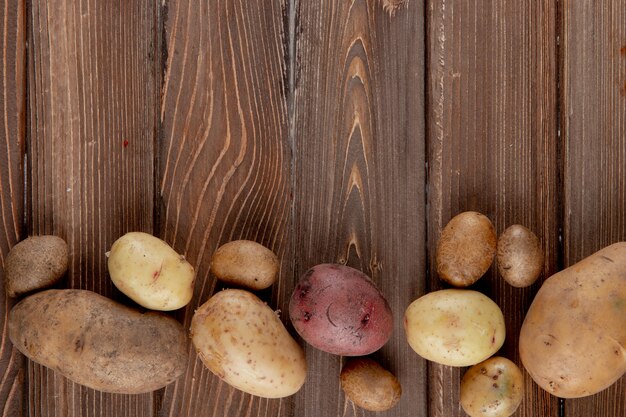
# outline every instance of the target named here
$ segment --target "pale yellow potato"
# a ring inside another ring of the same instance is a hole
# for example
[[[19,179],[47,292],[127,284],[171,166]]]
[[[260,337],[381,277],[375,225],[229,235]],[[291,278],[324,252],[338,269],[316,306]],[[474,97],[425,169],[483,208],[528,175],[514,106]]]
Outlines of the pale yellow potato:
[[[404,326],[408,342],[414,351],[427,360],[450,366],[470,366],[482,361],[496,353],[505,341],[505,324],[503,315],[497,304],[481,293],[472,290],[460,289],[447,289],[426,294],[410,304],[405,313]]]
[[[255,290],[263,289],[272,285],[276,280],[279,269],[279,262],[278,258],[271,250],[256,242],[247,240],[237,240],[225,244],[218,248],[214,254],[211,261],[211,270],[216,277],[225,282]]]
[[[503,357],[494,356],[470,368],[463,377],[460,388],[460,400],[463,410],[471,417],[509,417],[517,410],[523,398],[524,390],[522,373],[515,363]]]
[[[626,241],[606,247],[547,279],[539,290],[528,311],[520,331],[519,348],[522,363],[535,382],[546,391],[558,397],[571,398],[588,396],[602,391],[621,378],[626,371]]]
[[[288,396],[297,392],[305,381],[307,369],[306,359],[303,350],[287,331],[275,312],[257,297],[248,291],[236,289],[228,289],[217,293],[201,306],[194,314],[191,325],[191,338],[199,357],[208,369],[230,385],[246,393],[267,398],[279,398]]]
[[[168,311],[178,309],[188,304],[192,298],[195,275],[193,267],[179,254],[165,242],[149,234],[141,232],[130,232],[121,237],[113,244],[108,256],[108,270],[112,280],[116,287],[133,300],[144,307],[154,310]]]

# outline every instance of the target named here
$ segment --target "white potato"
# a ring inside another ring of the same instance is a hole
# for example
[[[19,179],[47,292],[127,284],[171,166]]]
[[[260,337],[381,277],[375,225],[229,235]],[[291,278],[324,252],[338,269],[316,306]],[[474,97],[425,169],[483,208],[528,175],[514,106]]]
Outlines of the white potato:
[[[108,268],[112,281],[118,289],[136,302],[144,307],[154,310],[168,311],[178,309],[188,304],[192,297],[195,276],[193,267],[179,254],[165,242],[149,234],[141,232],[129,232],[115,241],[108,255]]]
[[[408,341],[412,349],[427,360],[450,366],[470,366],[487,359],[499,350],[505,340],[505,324],[502,312],[496,303],[481,293],[472,290],[458,289],[447,289],[426,294],[414,301],[405,311],[404,326]]]
[[[268,398],[277,398],[289,396],[298,391],[303,384],[306,377],[307,366],[303,350],[290,335],[274,311],[253,294],[245,290],[229,289],[217,293],[201,306],[194,314],[191,325],[191,338],[199,357],[208,369],[233,387],[250,394]]]

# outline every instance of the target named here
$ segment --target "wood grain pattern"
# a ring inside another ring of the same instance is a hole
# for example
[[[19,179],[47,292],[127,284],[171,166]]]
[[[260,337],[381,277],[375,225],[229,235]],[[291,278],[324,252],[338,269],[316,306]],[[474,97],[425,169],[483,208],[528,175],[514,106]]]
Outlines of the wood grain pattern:
[[[281,0],[268,1],[260,0],[249,1],[229,0],[195,2],[189,0],[170,3],[166,19],[167,64],[161,113],[163,136],[160,148],[160,232],[163,238],[185,256],[196,267],[197,277],[194,298],[180,317],[187,327],[196,308],[203,303],[221,286],[209,272],[211,256],[219,245],[239,238],[254,240],[272,249],[282,259],[279,281],[260,295],[271,307],[283,311],[282,321],[288,323],[287,302],[293,288],[291,225],[291,165],[287,110],[287,55],[288,51],[287,4]],[[166,390],[157,414],[171,417],[292,415],[293,398],[269,400],[244,394],[225,384],[204,367],[190,344],[191,357],[186,375]]]
[[[602,248],[616,242],[626,240],[626,0],[611,0],[590,4],[568,0],[563,2],[564,13],[563,34],[563,131],[566,147],[564,176],[565,180],[565,231],[564,235],[565,251],[565,266],[573,264]],[[626,416],[626,377],[622,377],[620,381],[601,393],[584,399],[565,400],[565,417],[602,416]]]
[[[58,286],[88,289],[119,300],[126,300],[114,288],[107,274],[105,253],[119,236],[131,230],[151,231],[154,196],[154,148],[159,94],[160,54],[156,52],[157,10],[154,1],[127,2],[123,1],[100,2],[91,0],[32,1],[29,40],[29,93],[30,117],[28,153],[28,234],[56,234],[66,239],[70,249],[70,265],[67,277]],[[153,394],[130,396],[104,394],[73,384],[48,369],[29,362],[27,370],[28,416],[153,416]]]
[[[8,313],[15,301],[7,296],[4,289],[4,259],[9,251],[23,236],[23,220],[24,168],[23,164],[26,130],[26,26],[25,1],[6,1],[0,2],[0,37],[2,46],[0,88],[0,161],[0,273],[0,326],[2,333],[0,340],[0,415],[4,417],[16,417],[22,415],[23,382],[24,378],[23,358],[12,345],[8,338],[7,323]]]
[[[391,340],[373,356],[398,377],[405,393],[396,408],[375,415],[393,416],[426,415],[425,362],[410,349],[405,338],[401,319],[408,304],[424,292],[425,250],[425,231],[423,83],[423,12],[418,2],[410,3],[390,17],[379,2],[357,0],[353,1],[299,1],[296,10],[295,86],[294,107],[294,206],[295,274],[297,278],[315,264],[332,262],[343,263],[363,271],[373,279],[387,297],[395,317],[394,331]],[[308,381],[296,398],[296,416],[360,416],[373,414],[356,408],[345,398],[339,384],[339,373],[343,362],[341,358],[305,346],[310,369]]]
[[[482,212],[491,219],[499,234],[512,224],[522,224],[534,231],[542,241],[545,253],[544,278],[554,272],[558,265],[559,241],[557,123],[556,3],[552,1],[532,1],[510,2],[436,0],[428,4],[428,50],[427,113],[429,178],[428,245],[430,265],[434,265],[435,249],[442,229],[452,217],[461,212],[471,210]],[[503,309],[507,328],[507,338],[499,354],[521,365],[517,348],[519,331],[525,313],[541,281],[526,289],[512,288],[498,276],[493,265],[491,269],[474,287],[490,297]],[[465,415],[459,405],[459,384],[462,370],[429,363],[429,417],[448,417]],[[558,401],[536,387],[526,373],[525,378],[526,396],[516,416],[558,416]],[[431,268],[429,290],[445,288]]]

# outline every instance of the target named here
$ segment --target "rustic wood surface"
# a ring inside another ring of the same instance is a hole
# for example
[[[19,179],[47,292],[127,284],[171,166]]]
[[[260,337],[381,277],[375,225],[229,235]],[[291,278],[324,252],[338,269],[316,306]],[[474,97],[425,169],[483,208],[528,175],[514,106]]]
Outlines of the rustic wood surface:
[[[565,143],[564,192],[564,266],[573,264],[612,243],[626,240],[626,0],[611,0],[592,5],[574,1],[565,1],[563,29],[563,90],[562,124]],[[626,376],[603,392],[587,398],[565,401],[565,416],[626,416]]]
[[[443,0],[429,2],[372,0],[331,1],[279,0],[158,1],[3,1],[0,10],[3,45],[0,108],[0,220],[0,264],[12,246],[28,234],[55,233],[67,239],[71,249],[70,271],[57,287],[85,288],[132,305],[109,281],[104,253],[115,239],[131,229],[152,232],[182,252],[197,269],[196,292],[189,306],[171,314],[188,327],[193,311],[222,286],[208,270],[212,253],[221,243],[240,238],[255,240],[273,249],[282,260],[279,282],[258,295],[276,310],[294,336],[287,314],[288,299],[298,278],[309,266],[324,262],[344,263],[368,273],[386,294],[397,319],[391,341],[373,356],[400,377],[404,393],[399,405],[380,416],[464,417],[459,404],[459,382],[464,370],[427,363],[407,346],[400,318],[408,304],[424,292],[445,288],[432,268],[437,238],[448,220],[460,211],[478,210],[490,217],[499,233],[515,222],[529,227],[541,238],[547,260],[541,280],[526,290],[509,287],[492,270],[473,287],[493,298],[504,309],[508,337],[500,353],[520,364],[516,338],[525,313],[544,278],[626,235],[626,1],[605,0],[596,4],[557,0],[508,2]],[[187,371],[178,382],[151,394],[129,396],[105,394],[73,384],[52,371],[24,359],[11,346],[6,333],[6,317],[13,302],[0,287],[3,334],[0,345],[0,416],[200,417],[205,416],[370,416],[344,398],[337,377],[344,359],[305,346],[310,374],[301,392],[282,400],[259,399],[231,388],[205,369],[191,348]],[[604,392],[585,399],[560,401],[541,390],[525,375],[526,396],[516,416],[619,417],[626,415],[625,378]]]

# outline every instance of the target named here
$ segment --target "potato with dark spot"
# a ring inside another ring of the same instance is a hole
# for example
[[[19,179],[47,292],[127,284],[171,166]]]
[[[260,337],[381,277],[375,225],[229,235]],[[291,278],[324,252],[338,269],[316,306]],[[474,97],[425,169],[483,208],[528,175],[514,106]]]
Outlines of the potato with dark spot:
[[[469,211],[459,214],[450,220],[443,230],[436,249],[436,266],[439,277],[452,285],[459,287],[465,287],[474,283],[485,274],[492,264],[496,251],[496,245],[497,239],[494,227],[489,219],[481,213]]]
[[[544,261],[544,256],[540,240],[532,231],[521,225],[512,225],[505,230],[499,238],[497,244],[497,265],[499,274],[512,286],[520,288],[532,285],[540,275],[543,269]]]
[[[259,290],[264,289],[272,285],[276,280],[280,266],[278,258],[271,250],[260,244],[253,241],[245,240],[237,240],[225,244],[218,248],[214,254],[211,261],[211,270],[216,277],[225,282],[255,290]]]
[[[556,396],[564,398],[584,397],[600,392],[622,377],[626,370],[626,242],[620,242],[604,248],[547,279],[537,293],[526,315],[520,331],[519,348],[522,363],[535,382],[545,390]]]
[[[509,417],[517,410],[523,398],[523,375],[517,365],[508,359],[496,356],[471,367],[462,378],[460,389],[460,399],[463,410],[471,417]]]
[[[336,264],[321,264],[309,269],[300,279],[291,297],[289,311],[291,320],[296,330],[309,344],[325,352],[346,356],[360,356],[369,354],[381,348],[390,338],[393,326],[393,317],[392,312],[385,298],[369,277],[360,271],[347,266]]]
[[[390,372],[385,369],[379,364],[373,360],[368,358],[353,358],[348,360],[341,371],[340,378],[342,388],[348,398],[357,406],[370,411],[385,411],[395,406],[400,399],[402,392],[401,386],[397,378]]]
[[[174,319],[156,312],[141,313],[90,291],[82,290],[48,290],[30,296],[15,305],[9,315],[9,336],[14,346],[31,360],[54,370],[76,383],[105,392],[128,394],[144,393],[159,389],[174,381],[185,371],[188,358],[187,348],[188,340],[184,328]]]
[[[68,246],[62,238],[50,235],[42,235],[27,238],[13,247],[6,258],[5,263],[6,291],[9,296],[13,297],[50,286],[56,282],[66,273],[69,261],[68,256]]]
[[[297,392],[305,381],[307,369],[306,359],[302,349],[287,331],[275,312],[257,297],[248,291],[236,289],[228,289],[217,293],[196,310],[191,322],[191,338],[199,357],[209,370],[230,385],[244,392],[266,398],[279,398],[288,396]]]
[[[406,310],[404,318],[404,326],[408,342],[414,351],[427,360],[450,366],[470,366],[487,359],[498,351],[504,342],[506,329],[503,315],[498,305],[486,296],[476,291],[465,289],[447,289],[429,293],[415,300]]]

